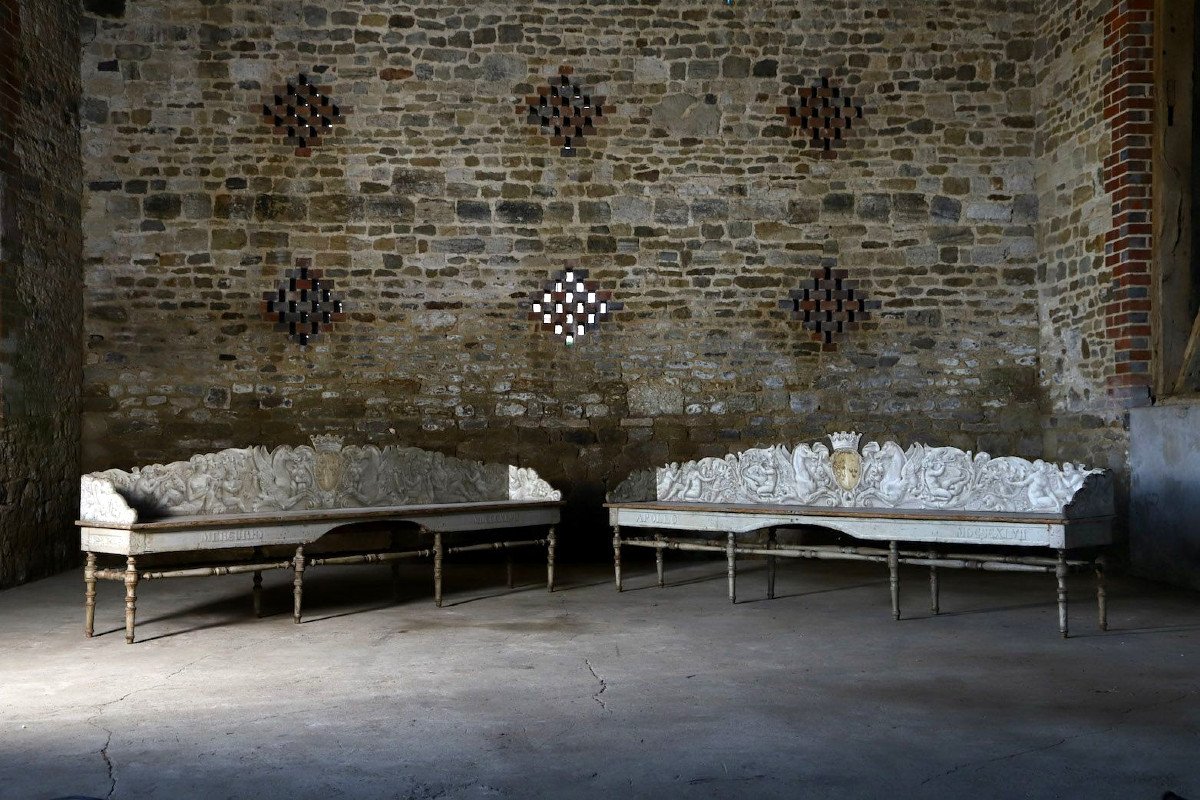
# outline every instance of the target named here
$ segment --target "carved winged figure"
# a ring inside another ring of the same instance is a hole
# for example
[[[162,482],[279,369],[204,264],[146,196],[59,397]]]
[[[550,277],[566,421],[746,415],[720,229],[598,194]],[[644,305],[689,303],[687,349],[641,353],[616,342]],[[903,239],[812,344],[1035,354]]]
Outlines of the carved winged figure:
[[[313,481],[312,464],[305,465],[302,450],[307,448],[293,448],[289,446],[280,446],[271,451],[259,446],[253,449],[252,454],[258,478],[258,496],[255,502],[255,510],[289,510],[296,507],[307,508],[311,507]]]
[[[346,467],[341,477],[340,495],[353,503],[365,507],[386,504],[381,488],[381,475],[380,464],[383,456],[378,448],[372,446],[344,448],[342,452]]]
[[[807,505],[836,505],[833,474],[829,458],[829,449],[822,443],[798,444],[792,452],[791,462],[795,478],[795,502]]]
[[[888,441],[881,446],[875,442],[868,443],[863,449],[863,478],[859,488],[859,501],[863,506],[895,507],[901,504],[913,486],[912,479],[915,469],[911,468],[906,469],[909,463],[907,455],[895,442]]]

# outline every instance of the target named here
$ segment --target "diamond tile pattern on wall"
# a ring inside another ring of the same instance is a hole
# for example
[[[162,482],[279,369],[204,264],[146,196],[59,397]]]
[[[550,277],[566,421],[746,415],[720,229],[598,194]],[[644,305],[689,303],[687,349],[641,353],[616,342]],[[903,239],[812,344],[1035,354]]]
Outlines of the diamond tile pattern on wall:
[[[334,294],[333,279],[322,279],[322,272],[311,268],[311,259],[299,259],[295,269],[289,269],[275,291],[263,293],[260,310],[263,319],[275,323],[275,329],[286,333],[290,340],[303,346],[322,333],[332,330],[337,322],[344,320],[345,312],[342,300]]]
[[[788,125],[795,131],[795,135],[808,142],[809,148],[820,149],[822,158],[835,158],[839,149],[844,147],[854,128],[861,127],[865,114],[863,102],[846,89],[833,84],[829,77],[822,77],[816,85],[798,88],[797,97],[789,98],[788,105],[777,107],[776,112],[786,117]]]
[[[526,318],[537,323],[541,329],[563,339],[567,345],[573,345],[577,339],[589,333],[597,332],[601,323],[610,320],[612,312],[623,310],[623,304],[612,300],[612,290],[600,290],[598,282],[588,279],[588,271],[580,269],[575,264],[568,264],[566,269],[555,273],[550,280],[543,284],[542,290],[531,294],[528,301],[530,308]]]
[[[615,112],[615,107],[605,105],[607,97],[594,95],[577,80],[572,79],[573,67],[563,65],[559,70],[559,75],[551,79],[548,85],[538,87],[538,95],[525,97],[525,103],[517,107],[517,113],[525,117],[528,124],[536,126],[550,137],[550,143],[559,147],[563,156],[574,156],[587,145],[587,139],[600,135],[599,127],[609,115]]]
[[[812,332],[814,339],[822,343],[823,349],[836,350],[836,338],[871,318],[870,312],[881,307],[880,301],[866,299],[862,291],[855,288],[854,282],[847,280],[848,271],[841,269],[836,269],[830,264],[813,271],[811,279],[800,288],[789,291],[789,299],[779,301],[780,307],[789,312],[792,319],[799,320],[804,328]]]
[[[301,73],[296,80],[274,87],[274,93],[267,96],[254,109],[262,115],[264,122],[272,127],[274,133],[295,148],[295,155],[302,157],[311,156],[313,148],[319,146],[333,131],[334,125],[345,123],[345,116],[352,110],[334,102],[325,88],[315,85],[307,74]]]

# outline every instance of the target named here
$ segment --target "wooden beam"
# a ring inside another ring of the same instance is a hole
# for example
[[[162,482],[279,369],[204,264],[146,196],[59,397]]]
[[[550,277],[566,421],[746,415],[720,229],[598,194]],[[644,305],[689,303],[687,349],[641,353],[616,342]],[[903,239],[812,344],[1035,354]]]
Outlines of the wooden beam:
[[[1189,331],[1196,309],[1197,280],[1192,265],[1194,249],[1193,234],[1196,138],[1193,122],[1194,106],[1195,21],[1196,1],[1155,0],[1155,90],[1152,207],[1151,347],[1153,354],[1153,387],[1156,397],[1164,397],[1178,391],[1178,378],[1184,366]]]
[[[1193,321],[1190,334],[1185,348],[1181,366],[1173,388],[1173,393],[1179,395],[1200,390],[1200,313],[1198,313]]]

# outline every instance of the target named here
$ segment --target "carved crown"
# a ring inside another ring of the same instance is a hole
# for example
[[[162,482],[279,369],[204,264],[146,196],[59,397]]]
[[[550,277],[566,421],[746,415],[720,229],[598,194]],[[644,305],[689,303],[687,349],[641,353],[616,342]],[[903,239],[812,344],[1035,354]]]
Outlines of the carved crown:
[[[310,437],[315,450],[319,452],[338,452],[342,449],[343,437],[332,435],[315,435]]]
[[[828,435],[834,450],[851,450],[857,452],[858,450],[861,434],[852,431],[846,432],[835,432]]]

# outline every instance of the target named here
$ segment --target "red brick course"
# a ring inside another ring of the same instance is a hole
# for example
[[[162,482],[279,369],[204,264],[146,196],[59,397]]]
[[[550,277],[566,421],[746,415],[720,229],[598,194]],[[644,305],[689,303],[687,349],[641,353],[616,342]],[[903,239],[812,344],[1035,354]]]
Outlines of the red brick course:
[[[1153,133],[1153,0],[1114,0],[1105,20],[1105,45],[1111,57],[1111,70],[1104,88],[1104,116],[1111,126],[1111,153],[1103,162],[1103,188],[1111,197],[1113,222],[1105,237],[1105,264],[1113,270],[1110,291],[1104,308],[1106,336],[1114,345],[1114,360],[1107,381],[1109,392],[1126,407],[1149,402],[1151,352],[1148,346],[1150,305],[1151,235],[1151,145]]]

